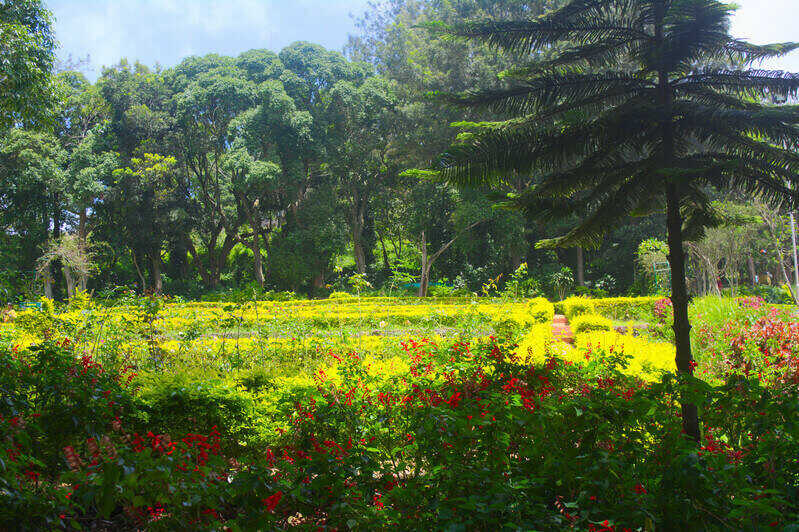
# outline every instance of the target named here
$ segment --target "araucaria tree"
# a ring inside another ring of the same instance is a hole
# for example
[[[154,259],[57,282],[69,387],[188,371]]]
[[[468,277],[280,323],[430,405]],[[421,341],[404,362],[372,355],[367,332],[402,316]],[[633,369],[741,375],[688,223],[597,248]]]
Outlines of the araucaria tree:
[[[471,125],[458,143],[441,158],[440,169],[445,178],[462,185],[501,185],[518,173],[538,174],[537,183],[508,202],[538,218],[558,217],[577,212],[581,221],[563,236],[539,244],[543,246],[597,246],[605,233],[633,213],[666,212],[678,371],[693,374],[683,242],[687,232],[708,224],[714,217],[706,191],[723,188],[761,195],[776,203],[797,203],[799,156],[782,147],[798,139],[799,106],[772,107],[761,103],[777,96],[795,96],[799,85],[799,75],[751,68],[764,59],[786,54],[799,46],[793,43],[757,46],[731,37],[728,30],[734,6],[714,0],[572,0],[557,10],[530,20],[494,21],[432,26],[439,31],[486,42],[522,57],[517,69],[504,73],[505,86],[494,90],[476,91],[447,97],[466,106],[485,106],[515,117],[505,122]],[[685,433],[698,441],[700,435],[697,406],[684,396],[682,410]]]

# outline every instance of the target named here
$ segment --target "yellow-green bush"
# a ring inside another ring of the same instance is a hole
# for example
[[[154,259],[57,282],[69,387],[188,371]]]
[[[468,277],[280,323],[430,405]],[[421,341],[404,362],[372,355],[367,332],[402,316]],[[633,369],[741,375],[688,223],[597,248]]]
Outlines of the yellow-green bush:
[[[515,353],[523,362],[528,364],[538,362],[543,362],[550,356],[553,338],[551,324],[547,323],[540,323],[532,326],[526,336],[520,341]]]
[[[580,315],[593,313],[594,309],[594,300],[582,297],[571,297],[562,302],[563,314],[570,320],[575,317]]]
[[[675,349],[672,344],[664,342],[653,342],[641,337],[636,337],[619,333],[614,331],[595,331],[576,335],[575,344],[577,358],[585,361],[588,354],[588,360],[595,359],[604,359],[610,356],[619,357],[630,357],[627,361],[627,367],[621,370],[624,373],[641,377],[647,380],[658,380],[663,372],[673,371],[675,367]]]
[[[623,321],[635,320],[638,321],[652,321],[655,303],[663,297],[616,297],[614,298],[605,298],[593,300],[593,306],[594,312],[614,320]]]
[[[328,297],[328,299],[346,299],[352,298],[356,297],[347,292],[339,291],[335,291],[337,292],[332,292]]]
[[[531,300],[528,305],[529,311],[530,314],[534,323],[551,323],[554,317],[555,312],[554,305],[545,298],[539,297]]]
[[[612,329],[612,323],[609,319],[599,315],[593,314],[582,314],[569,321],[572,331],[576,334],[592,331],[608,331]]]

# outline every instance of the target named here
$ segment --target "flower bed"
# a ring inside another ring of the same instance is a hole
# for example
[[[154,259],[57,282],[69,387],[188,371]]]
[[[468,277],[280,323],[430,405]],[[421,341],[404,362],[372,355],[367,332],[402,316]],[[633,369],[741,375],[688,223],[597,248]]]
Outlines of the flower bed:
[[[492,342],[443,344],[424,340],[403,342],[404,363],[387,372],[354,354],[332,353],[326,368],[301,381],[286,381],[251,394],[262,425],[273,430],[262,442],[242,447],[230,426],[206,426],[189,411],[170,410],[173,428],[194,422],[197,429],[177,434],[150,430],[157,404],[138,394],[131,373],[113,374],[90,359],[77,357],[68,346],[48,344],[35,351],[0,352],[0,384],[14,393],[0,407],[0,437],[5,445],[0,482],[7,501],[0,510],[0,527],[31,528],[193,529],[197,530],[318,528],[343,529],[480,529],[510,523],[521,529],[558,530],[721,529],[719,518],[730,528],[749,529],[786,525],[798,519],[795,497],[797,437],[791,421],[799,414],[797,396],[786,391],[778,398],[755,381],[736,378],[705,392],[706,439],[699,448],[684,440],[674,399],[681,384],[673,378],[654,384],[619,372],[615,361],[584,365],[550,359],[542,364],[522,364],[506,347]],[[62,401],[51,394],[56,381]]]

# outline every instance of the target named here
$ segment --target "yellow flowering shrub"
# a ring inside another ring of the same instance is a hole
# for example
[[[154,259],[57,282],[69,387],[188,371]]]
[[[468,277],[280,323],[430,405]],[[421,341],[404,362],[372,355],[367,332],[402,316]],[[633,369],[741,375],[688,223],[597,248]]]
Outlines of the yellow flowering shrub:
[[[515,354],[526,364],[539,363],[545,361],[550,355],[553,342],[552,327],[549,323],[534,324],[519,343]]]
[[[584,297],[570,297],[561,302],[563,313],[570,321],[577,316],[584,314],[589,314],[593,312],[595,303],[594,300]]]
[[[554,305],[545,298],[541,297],[532,299],[529,303],[528,307],[533,323],[551,323],[555,313]]]
[[[597,299],[593,300],[593,306],[594,312],[617,321],[627,321],[631,320],[642,321],[651,321],[654,315],[653,313],[656,302],[663,298],[659,296],[654,297],[618,297]]]
[[[604,330],[611,330],[613,324],[609,319],[599,315],[587,313],[589,314],[581,314],[571,319],[570,325],[573,333],[577,334],[591,331]]]
[[[574,361],[584,361],[593,357],[600,357],[617,356],[622,354],[631,357],[626,368],[622,372],[631,375],[636,375],[648,380],[658,380],[664,372],[675,371],[675,348],[672,344],[664,342],[654,342],[642,337],[638,337],[611,331],[595,331],[576,335]]]

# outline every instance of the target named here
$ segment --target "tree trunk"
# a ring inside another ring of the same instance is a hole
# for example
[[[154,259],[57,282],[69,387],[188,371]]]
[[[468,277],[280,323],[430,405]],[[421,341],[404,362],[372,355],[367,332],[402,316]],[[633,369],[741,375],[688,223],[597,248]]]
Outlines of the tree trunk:
[[[366,253],[363,241],[364,237],[365,213],[366,203],[357,191],[352,192],[353,199],[350,208],[349,219],[352,237],[354,258],[356,265],[357,272],[363,275],[366,271]]]
[[[67,290],[67,297],[72,298],[74,294],[74,279],[71,270],[67,267],[62,267],[62,273],[63,273]]]
[[[161,294],[163,287],[161,272],[161,259],[159,251],[156,251],[151,254],[151,272],[153,292],[156,294]]]
[[[584,255],[583,248],[577,246],[576,251],[576,272],[577,282],[578,286],[585,286],[584,271]]]
[[[61,227],[62,221],[61,219],[60,196],[57,192],[52,195],[53,201],[53,224],[52,235],[53,241],[58,242],[61,236]],[[61,260],[55,260],[50,263],[52,284],[51,289],[51,295],[53,299],[61,299],[63,295],[58,284],[58,280],[62,273],[63,266]]]
[[[313,276],[312,283],[312,288],[314,292],[320,291],[324,286],[324,282],[325,278],[324,273],[320,271]]]
[[[366,252],[364,251],[363,244],[360,239],[353,239],[352,245],[352,251],[355,256],[355,267],[358,271],[358,273],[366,273]]]
[[[86,246],[87,236],[87,209],[84,208],[79,211],[78,237],[79,241],[82,245]]]
[[[751,286],[757,286],[758,282],[756,271],[753,258],[751,255],[747,257],[747,263],[750,276]]]
[[[422,268],[420,279],[420,283],[418,295],[420,297],[427,297],[429,288],[429,277],[430,269],[428,264],[426,267]]]
[[[389,272],[391,271],[391,267],[387,252],[386,245],[382,234],[378,232],[378,237],[381,245],[383,262],[385,271]]]
[[[422,230],[420,242],[420,251],[421,255],[420,260],[421,267],[420,276],[420,280],[418,292],[418,297],[426,297],[427,293],[429,276],[429,271],[426,234]]]
[[[687,375],[693,375],[694,362],[692,358],[690,332],[691,328],[688,315],[688,297],[685,273],[685,253],[683,247],[682,222],[680,211],[680,195],[677,185],[669,182],[666,186],[667,208],[667,221],[669,252],[669,261],[671,270],[672,300],[674,315],[673,329],[675,334],[676,356],[675,360],[678,371]],[[682,419],[684,432],[696,442],[700,442],[700,431],[697,406],[682,399]]]
[[[201,257],[196,247],[189,237],[185,239],[185,244],[193,263],[203,282],[206,286],[210,286],[211,282],[211,274],[203,265]]]
[[[688,296],[685,273],[685,255],[682,230],[682,217],[680,211],[680,191],[677,183],[667,178],[665,185],[667,225],[674,319],[673,328],[675,334],[676,356],[675,360],[678,371],[689,376],[693,375],[694,362],[692,358],[690,338],[690,323],[688,315]],[[671,169],[674,165],[675,143],[673,117],[673,94],[668,73],[664,67],[658,71],[658,98],[662,114],[662,169]],[[697,443],[701,440],[697,406],[690,402],[684,394],[680,399],[681,403],[683,432]],[[666,47],[664,32],[666,13],[666,2],[659,2],[654,4],[654,54],[665,53]]]
[[[132,250],[132,258],[134,266],[138,276],[142,293],[147,292],[147,286],[146,279],[143,274],[140,267],[137,259],[136,252]]]
[[[260,233],[254,229],[252,239],[252,250],[254,254],[254,273],[256,281],[261,289],[263,288],[265,282],[262,263],[260,240]]]

